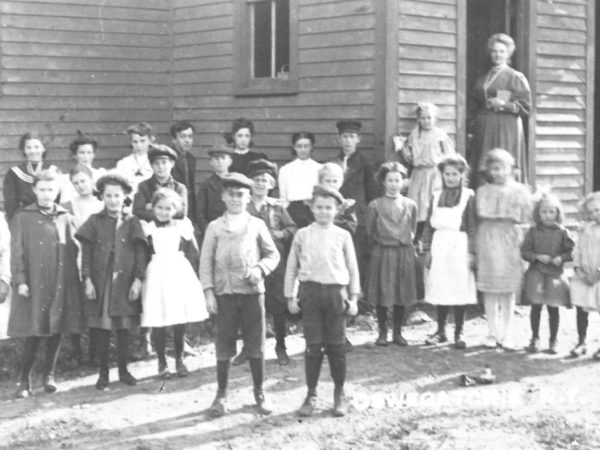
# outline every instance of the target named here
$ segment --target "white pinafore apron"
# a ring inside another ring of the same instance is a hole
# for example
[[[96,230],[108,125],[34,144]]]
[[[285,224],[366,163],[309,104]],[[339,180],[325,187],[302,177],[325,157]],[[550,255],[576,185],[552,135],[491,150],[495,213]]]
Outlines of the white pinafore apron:
[[[473,195],[473,191],[463,188],[459,203],[454,207],[438,207],[441,191],[437,191],[434,195],[430,223],[435,230],[431,246],[432,266],[426,273],[425,294],[425,301],[430,304],[441,305],[461,305],[477,303],[475,276],[469,265],[468,236],[466,232],[460,231],[463,214],[469,199]]]

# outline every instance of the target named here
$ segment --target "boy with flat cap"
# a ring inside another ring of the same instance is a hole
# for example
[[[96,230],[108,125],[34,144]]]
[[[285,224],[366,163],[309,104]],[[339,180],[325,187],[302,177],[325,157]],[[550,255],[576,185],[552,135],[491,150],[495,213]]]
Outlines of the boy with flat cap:
[[[357,257],[360,270],[361,282],[363,286],[367,271],[369,253],[366,230],[366,215],[369,202],[377,198],[378,188],[375,178],[372,162],[356,149],[360,141],[360,132],[362,125],[360,121],[354,120],[341,120],[336,123],[338,134],[337,139],[342,152],[332,161],[340,165],[344,172],[344,180],[339,192],[347,199],[356,200],[355,209],[358,225],[353,237]]]
[[[328,186],[317,185],[314,189],[311,204],[311,209],[316,221],[308,226],[299,230],[294,237],[287,262],[284,290],[290,312],[296,315],[301,309],[303,317],[304,335],[306,343],[305,358],[305,372],[308,391],[305,401],[299,411],[300,416],[311,416],[316,408],[317,395],[316,390],[322,363],[324,350],[328,357],[331,375],[334,382],[334,415],[338,417],[345,415],[347,409],[344,388],[346,372],[345,321],[346,314],[357,315],[357,299],[360,292],[359,274],[355,251],[350,233],[334,224],[335,217],[344,202],[343,196],[336,190]],[[297,296],[295,294],[296,281],[300,281]]]
[[[211,314],[216,314],[216,347],[218,392],[208,413],[213,417],[225,415],[228,380],[231,358],[235,355],[237,332],[241,328],[245,348],[249,359],[254,388],[254,395],[258,412],[265,415],[272,413],[266,404],[263,390],[265,330],[264,280],[279,264],[280,256],[265,223],[247,212],[252,184],[252,180],[239,173],[230,173],[222,177],[223,187],[222,198],[226,208],[224,215],[210,223],[207,227],[201,252],[200,279],[205,291],[207,311]]]
[[[153,173],[152,177],[140,183],[134,197],[133,208],[133,214],[142,220],[149,221],[153,220],[152,203],[152,198],[155,192],[160,188],[168,188],[173,190],[180,195],[183,201],[182,210],[178,212],[175,218],[180,219],[187,215],[188,197],[187,188],[182,183],[178,182],[172,177],[171,172],[177,159],[177,153],[168,146],[159,144],[151,144],[148,153],[148,157]]]
[[[280,264],[265,280],[265,302],[266,312],[272,315],[276,342],[276,352],[278,364],[283,365],[289,364],[289,359],[285,345],[287,305],[283,290],[283,284],[285,273],[285,258],[292,239],[298,228],[280,200],[268,197],[268,193],[276,186],[277,168],[276,164],[264,159],[260,159],[248,163],[249,176],[253,182],[251,193],[251,199],[247,210],[252,216],[262,219],[265,223],[281,256]]]
[[[222,179],[228,172],[232,163],[233,149],[225,145],[214,145],[208,152],[210,164],[213,172],[208,178],[199,185],[196,197],[197,202],[196,207],[196,225],[200,238],[199,243],[209,223],[222,216],[226,209],[222,197],[223,186]]]

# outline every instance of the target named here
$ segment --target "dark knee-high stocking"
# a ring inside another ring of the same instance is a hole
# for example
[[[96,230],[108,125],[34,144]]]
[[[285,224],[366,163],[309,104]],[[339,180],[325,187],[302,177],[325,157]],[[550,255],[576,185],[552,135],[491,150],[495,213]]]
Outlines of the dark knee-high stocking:
[[[532,305],[530,313],[530,322],[532,333],[532,337],[537,340],[539,337],[540,319],[541,317],[542,305]]]
[[[93,329],[93,332],[89,333],[94,336],[94,343],[95,351],[98,356],[99,368],[100,376],[108,379],[109,369],[109,358],[110,336],[110,331],[102,329]]]
[[[40,341],[40,337],[34,336],[30,336],[25,339],[23,353],[22,361],[21,380],[21,386],[25,389],[29,389],[31,385],[30,379],[31,377],[31,373],[35,359],[35,355]]]
[[[249,361],[253,383],[253,385],[255,390],[262,390],[263,383],[264,379],[264,358],[249,358]]]
[[[401,305],[394,305],[393,310],[393,317],[394,337],[402,335],[402,326],[404,321],[405,315],[405,307]]]
[[[81,334],[73,333],[70,336],[71,345],[73,349],[74,354],[78,364],[81,364],[82,360],[81,338]]]
[[[577,311],[576,315],[577,321],[577,328],[579,344],[584,344],[586,339],[588,325],[589,313],[582,308],[577,306]]]
[[[178,360],[182,359],[183,353],[185,333],[186,329],[185,324],[178,324],[173,327],[173,336],[175,355],[176,359]]]
[[[217,360],[217,381],[219,394],[225,395],[228,385],[228,379],[231,361],[229,360]]]
[[[129,357],[129,329],[119,329],[116,333],[117,337],[117,341],[118,363],[119,373],[126,373]]]
[[[54,334],[46,339],[46,357],[44,369],[44,376],[53,376],[58,358],[60,350],[61,338],[61,334]]]
[[[552,306],[547,306],[549,317],[550,339],[552,342],[556,341],[558,332],[560,318],[559,313],[559,308]]]
[[[463,333],[464,323],[465,319],[466,307],[465,305],[458,305],[454,307],[455,323],[455,338],[457,339],[461,337]]]
[[[285,349],[286,347],[285,341],[286,333],[286,318],[285,314],[275,314],[273,316],[274,328],[276,340],[276,347],[278,348]]]
[[[387,307],[378,305],[377,304],[376,309],[377,321],[380,335],[387,335],[387,311],[388,311]]]
[[[438,326],[437,333],[441,336],[446,336],[446,327],[447,319],[449,311],[449,306],[439,305],[437,308],[437,328]]]
[[[159,365],[164,366],[166,365],[166,357],[165,353],[166,343],[166,327],[156,327],[151,329],[151,334],[152,344],[156,352]]]
[[[305,352],[305,368],[306,382],[309,396],[315,396],[323,359],[322,345],[307,345]]]
[[[345,344],[340,345],[330,345],[326,346],[326,351],[329,363],[331,376],[333,380],[336,391],[342,390],[343,388],[346,376],[346,353]]]

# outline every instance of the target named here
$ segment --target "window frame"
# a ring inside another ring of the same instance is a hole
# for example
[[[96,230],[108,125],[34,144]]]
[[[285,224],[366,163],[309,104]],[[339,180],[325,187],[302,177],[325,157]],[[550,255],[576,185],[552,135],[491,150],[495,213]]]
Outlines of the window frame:
[[[251,54],[252,40],[250,25],[250,4],[266,0],[235,0],[234,37],[234,61],[233,70],[234,96],[268,96],[293,95],[298,93],[299,86],[298,77],[298,0],[289,0],[290,23],[289,28],[289,75],[288,79],[268,78],[251,78],[253,58]]]

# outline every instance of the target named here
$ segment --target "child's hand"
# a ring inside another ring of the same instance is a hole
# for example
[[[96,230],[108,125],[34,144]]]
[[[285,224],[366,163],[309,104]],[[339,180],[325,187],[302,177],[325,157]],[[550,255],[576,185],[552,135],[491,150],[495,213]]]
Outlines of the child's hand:
[[[272,238],[275,240],[280,240],[284,238],[285,236],[285,232],[282,230],[275,230],[271,232]]]
[[[401,151],[402,149],[405,145],[407,141],[406,137],[402,135],[394,135],[393,138],[394,147],[396,152]]]
[[[18,294],[23,297],[28,298],[29,298],[30,293],[28,285],[24,283],[18,285]]]
[[[547,255],[537,255],[536,258],[538,261],[544,264],[551,264],[552,260],[551,256]]]
[[[86,278],[85,283],[85,295],[88,300],[93,301],[91,300],[96,300],[96,293],[94,285],[91,279],[90,278]]]
[[[142,284],[141,280],[140,280],[136,278],[132,284],[130,289],[129,292],[128,298],[130,302],[136,301],[139,297],[141,293]]]
[[[249,270],[249,272],[246,278],[249,283],[253,285],[257,285],[263,278],[263,273],[260,267],[256,266]]]
[[[4,281],[0,281],[0,304],[4,303],[7,297],[8,297],[9,289],[10,289],[9,284]]]
[[[301,310],[298,299],[293,297],[287,299],[287,304],[289,312],[293,315],[300,313]]]
[[[562,262],[562,257],[558,256],[555,256],[551,261],[553,265],[557,266],[561,266]]]
[[[506,104],[506,102],[505,101],[495,97],[488,99],[488,106],[492,108],[495,111],[499,111],[503,109]]]
[[[353,295],[347,302],[347,307],[346,314],[349,316],[356,316],[358,313],[358,309],[357,298]]]
[[[145,205],[145,209],[148,211],[152,211],[152,203],[148,203]]]
[[[206,307],[209,314],[213,315],[217,314],[217,310],[218,311],[216,298],[214,292],[214,291],[215,290],[209,289],[205,291]]]

